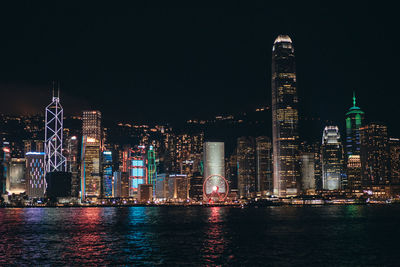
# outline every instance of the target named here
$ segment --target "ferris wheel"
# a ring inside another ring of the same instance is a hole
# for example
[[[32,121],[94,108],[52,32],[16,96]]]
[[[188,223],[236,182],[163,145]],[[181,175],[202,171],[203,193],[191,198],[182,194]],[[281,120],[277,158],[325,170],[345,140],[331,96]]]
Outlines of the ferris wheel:
[[[229,191],[229,186],[227,181],[223,176],[219,175],[210,175],[204,180],[203,187],[203,198],[204,200],[209,202],[211,201],[215,202],[219,202],[223,201],[227,198]]]

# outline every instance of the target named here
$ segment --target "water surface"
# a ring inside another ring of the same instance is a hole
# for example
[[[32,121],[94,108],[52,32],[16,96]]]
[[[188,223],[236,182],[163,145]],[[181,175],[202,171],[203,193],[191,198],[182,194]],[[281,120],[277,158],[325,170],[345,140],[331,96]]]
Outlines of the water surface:
[[[121,265],[243,265],[250,266],[329,265],[333,266],[342,265],[400,265],[400,206],[356,206],[349,206],[237,208],[233,207],[171,207],[43,208],[0,208],[0,265],[10,264],[21,265]]]

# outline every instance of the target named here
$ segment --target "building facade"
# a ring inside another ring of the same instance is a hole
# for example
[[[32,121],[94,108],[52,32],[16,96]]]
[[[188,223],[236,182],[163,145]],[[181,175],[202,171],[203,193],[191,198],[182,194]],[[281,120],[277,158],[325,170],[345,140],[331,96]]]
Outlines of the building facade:
[[[386,185],[390,183],[389,176],[389,172],[388,168],[389,164],[388,157],[388,139],[387,126],[381,123],[377,123],[373,122],[366,125],[360,128],[361,150],[361,157],[362,171],[363,185],[367,186],[372,185]]]
[[[326,126],[323,132],[321,151],[322,178],[323,190],[338,190],[342,188],[343,166],[343,149],[340,138],[339,128],[336,126]]]
[[[257,177],[257,192],[265,192],[272,193],[273,189],[273,185],[272,156],[272,143],[270,138],[266,136],[260,136],[256,138],[256,155]]]
[[[100,141],[91,137],[83,136],[82,142],[81,157],[81,199],[84,200],[87,198],[100,197],[101,195],[101,187],[100,158]]]
[[[298,101],[296,83],[296,71],[294,49],[292,41],[288,35],[280,35],[275,39],[272,51],[272,108],[273,152],[274,164],[273,168],[274,172],[273,178],[274,182],[274,194],[280,196],[289,196],[298,195],[300,188],[299,144],[298,123]]]
[[[256,175],[256,154],[255,141],[253,137],[239,137],[237,140],[237,149],[236,153],[237,155],[238,177],[238,187],[239,197],[243,198],[247,198],[252,196],[252,194],[256,192],[257,188]]]
[[[26,184],[26,193],[28,197],[33,198],[44,198],[46,190],[45,171],[45,152],[29,152],[25,154],[26,162],[26,176],[25,180]]]

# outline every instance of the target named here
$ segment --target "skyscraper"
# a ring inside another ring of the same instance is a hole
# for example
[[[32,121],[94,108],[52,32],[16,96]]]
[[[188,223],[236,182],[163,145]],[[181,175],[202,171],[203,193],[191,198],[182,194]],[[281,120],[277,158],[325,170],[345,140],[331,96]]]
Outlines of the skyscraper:
[[[294,50],[291,38],[286,35],[280,35],[275,39],[272,51],[272,108],[273,152],[274,164],[273,168],[274,172],[273,178],[274,182],[274,194],[280,196],[298,195],[300,186],[299,148],[298,119],[298,102],[296,84],[296,72]]]
[[[312,152],[307,152],[303,151],[300,153],[301,167],[302,186],[302,190],[307,193],[308,191],[317,189],[316,188],[315,183],[315,170],[314,153]]]
[[[361,194],[362,192],[362,185],[361,166],[361,162],[360,155],[349,155],[347,161],[347,167],[348,187],[350,191],[350,192],[355,193]]]
[[[356,106],[356,98],[353,92],[353,105],[346,114],[345,118],[346,122],[346,152],[347,158],[352,155],[360,155],[360,127],[362,127],[364,122],[364,112],[360,108]]]
[[[83,115],[82,134],[83,136],[87,136],[89,138],[93,138],[97,140],[101,143],[102,139],[101,120],[101,112],[99,111],[83,111]]]
[[[389,138],[389,148],[390,168],[390,180],[392,184],[400,184],[400,139],[398,138]]]
[[[273,189],[272,170],[272,146],[271,139],[266,136],[260,136],[256,138],[256,148],[257,182],[257,191],[262,192],[267,192],[271,193]]]
[[[67,139],[67,148],[66,150],[68,154],[67,159],[67,166],[68,172],[71,172],[71,194],[74,198],[79,196],[79,191],[80,187],[79,180],[78,158],[78,139],[76,136],[72,136]]]
[[[361,160],[362,170],[363,184],[367,186],[372,185],[384,185],[389,184],[388,157],[388,136],[387,129],[386,125],[379,123],[371,123],[360,128],[361,152]]]
[[[66,170],[66,160],[62,153],[63,145],[63,109],[61,105],[59,95],[55,97],[53,92],[52,102],[46,107],[45,114],[45,141],[44,145],[45,155],[45,172],[64,171]]]
[[[82,142],[81,159],[81,199],[84,200],[89,197],[100,197],[101,191],[100,161],[100,141],[90,137],[83,136]]]
[[[343,150],[342,145],[340,139],[340,135],[339,130],[337,126],[325,126],[323,133],[321,149],[322,176],[323,188],[325,190],[337,190],[341,189],[342,185],[343,165]]]
[[[224,142],[214,142],[206,141],[208,142],[204,142],[204,160],[203,158],[204,166],[204,179],[205,179],[211,175],[219,175],[225,177],[225,157]]]
[[[238,186],[239,196],[247,198],[252,196],[252,193],[256,192],[256,163],[255,142],[254,138],[250,137],[241,137],[237,139],[237,153],[238,175]]]
[[[220,176],[225,177],[225,146],[224,142],[212,142],[208,141],[204,143],[203,153],[204,159],[203,158],[204,166],[204,171],[203,175],[204,179],[203,181],[206,182],[207,178],[211,176],[211,177],[205,185],[203,194],[206,194],[213,191],[213,188],[216,187],[222,192],[226,192],[227,188],[225,188],[225,185],[220,184],[221,180]]]
[[[112,160],[112,152],[110,151],[103,151],[102,154],[102,197],[110,198],[113,194],[112,185],[113,174],[112,165],[113,161]]]

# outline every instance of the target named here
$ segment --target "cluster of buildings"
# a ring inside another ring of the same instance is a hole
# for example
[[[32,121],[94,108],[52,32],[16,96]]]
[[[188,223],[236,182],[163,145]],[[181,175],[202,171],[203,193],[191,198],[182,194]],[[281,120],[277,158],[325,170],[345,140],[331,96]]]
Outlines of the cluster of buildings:
[[[272,112],[272,136],[236,136],[234,152],[227,155],[224,140],[205,140],[204,132],[186,133],[174,133],[170,127],[125,124],[119,123],[115,129],[106,129],[102,123],[102,113],[97,110],[83,111],[82,117],[73,118],[80,124],[74,129],[64,127],[64,116],[59,96],[53,96],[52,102],[47,106],[42,130],[38,118],[26,120],[31,124],[23,129],[33,134],[24,143],[23,149],[4,137],[0,141],[0,191],[3,202],[38,204],[45,202],[60,202],[81,204],[160,203],[183,202],[233,202],[240,199],[269,198],[305,198],[310,196],[348,198],[389,198],[398,197],[400,190],[400,139],[389,137],[386,124],[366,121],[365,113],[356,105],[356,98],[353,94],[353,104],[344,116],[345,126],[343,137],[337,125],[326,125],[321,134],[321,140],[313,143],[302,142],[298,130],[299,122],[295,59],[293,43],[289,36],[281,35],[275,39],[272,51],[272,106],[264,108]],[[220,116],[215,121],[233,120],[233,116]],[[189,121],[190,124],[206,124],[206,121]],[[45,132],[43,138],[38,134],[41,130]],[[121,137],[117,142],[115,136]]]

